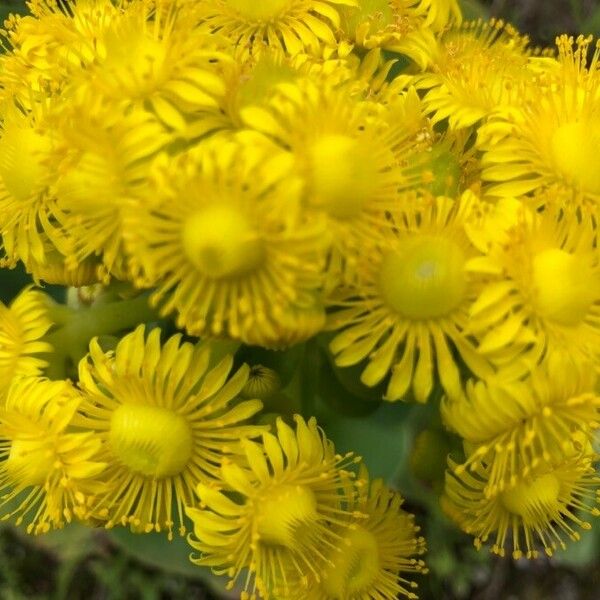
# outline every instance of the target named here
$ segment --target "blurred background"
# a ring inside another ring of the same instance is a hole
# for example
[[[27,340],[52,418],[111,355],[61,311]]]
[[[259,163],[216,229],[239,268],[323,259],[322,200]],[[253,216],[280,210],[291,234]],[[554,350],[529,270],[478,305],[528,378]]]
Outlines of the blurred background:
[[[125,531],[108,532],[75,526],[37,538],[28,536],[4,523],[0,528],[0,600],[215,600],[226,597],[218,592],[221,583],[193,565],[188,561],[189,547],[183,539],[169,543],[161,536],[135,536]],[[583,535],[580,542],[572,545],[568,551],[552,559],[541,559],[535,562],[499,560],[475,551],[470,540],[449,525],[436,507],[429,506],[424,494],[406,484],[407,508],[417,514],[417,520],[423,524],[429,547],[427,559],[431,572],[419,581],[421,600],[600,600],[600,527]],[[600,0],[463,0],[464,12],[469,18],[494,16],[506,19],[528,34],[537,45],[551,45],[556,35],[563,32],[600,34]],[[356,446],[357,437],[369,438],[369,420],[378,419],[376,435],[380,435],[381,420],[387,421],[389,416],[385,409],[366,419],[347,418],[334,435],[337,446],[343,451],[345,438],[350,446]],[[0,298],[7,303],[27,282],[25,274],[16,270],[0,273]],[[398,452],[398,464],[409,464],[409,448],[401,440],[399,429],[391,429],[383,447]],[[0,0],[0,22],[11,12],[25,12],[25,0]],[[391,408],[395,417],[399,416],[397,408]],[[377,465],[371,467],[377,475]]]

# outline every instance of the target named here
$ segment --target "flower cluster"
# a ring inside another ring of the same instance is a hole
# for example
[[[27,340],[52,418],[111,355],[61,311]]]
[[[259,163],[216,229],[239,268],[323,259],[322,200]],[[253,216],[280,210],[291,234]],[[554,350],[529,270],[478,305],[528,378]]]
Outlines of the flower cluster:
[[[244,598],[387,599],[417,597],[403,574],[424,571],[424,542],[398,493],[370,477],[353,454],[338,454],[311,414],[259,425],[263,389],[278,386],[276,373],[255,381],[236,353],[239,346],[284,350],[320,334],[337,369],[356,368],[363,386],[381,387],[384,400],[426,402],[443,394],[439,410],[446,428],[461,438],[464,454],[450,458],[441,502],[447,514],[481,545],[491,538],[493,552],[534,558],[541,547],[549,554],[590,526],[586,515],[600,515],[597,441],[600,407],[595,374],[600,370],[600,164],[595,152],[600,135],[600,51],[591,38],[560,36],[556,49],[538,49],[511,26],[497,20],[464,22],[456,0],[28,0],[30,15],[9,17],[3,30],[0,60],[0,262],[7,268],[22,263],[35,282],[75,287],[65,307],[31,286],[0,312],[0,427],[2,511],[40,533],[74,519],[95,526],[126,526],[138,533],[192,529],[193,561],[228,576]]]

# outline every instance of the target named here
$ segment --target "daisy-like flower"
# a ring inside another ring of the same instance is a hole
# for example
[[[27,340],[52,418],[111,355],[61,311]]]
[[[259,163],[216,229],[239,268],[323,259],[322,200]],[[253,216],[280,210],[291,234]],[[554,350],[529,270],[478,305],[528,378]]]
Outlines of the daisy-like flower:
[[[265,345],[283,345],[294,332],[301,333],[311,322],[319,328],[323,323],[323,308],[319,309],[318,294],[327,241],[323,220],[305,215],[300,202],[301,180],[294,174],[291,156],[268,144],[254,140],[255,145],[221,140],[201,144],[196,150],[173,158],[163,155],[155,164],[150,185],[152,196],[128,215],[127,231],[132,263],[139,265],[147,281],[157,287],[151,298],[165,315],[176,311],[178,325],[194,335],[205,333],[228,336]],[[311,311],[316,306],[317,318],[298,322],[300,329],[294,329],[293,311]],[[316,332],[312,327],[308,327],[308,336]]]
[[[417,587],[417,583],[405,577],[410,574],[427,572],[424,562],[418,557],[425,552],[425,539],[418,535],[419,529],[414,522],[414,516],[402,509],[403,500],[400,494],[386,487],[381,480],[370,481],[365,469],[361,468],[360,480],[366,484],[360,487],[359,495],[352,501],[351,508],[361,514],[361,518],[354,518],[348,527],[340,531],[341,540],[336,547],[328,549],[329,562],[323,570],[321,582],[308,591],[294,597],[298,600],[335,600],[341,598],[348,600],[394,600],[398,598],[417,599],[417,595],[413,590]]]
[[[364,48],[370,49],[378,47],[408,56],[424,67],[429,61],[431,49],[435,44],[434,30],[441,30],[451,22],[461,22],[461,12],[456,0],[357,0],[356,6],[341,8],[341,30],[350,41]]]
[[[81,399],[79,392],[68,381],[52,381],[31,377],[16,379],[10,387],[5,404],[0,409],[0,511],[10,511],[2,515],[4,519],[15,517],[17,525],[27,521],[27,532],[37,534],[61,527],[75,517],[84,517],[86,505],[102,487],[98,480],[105,466],[98,458],[101,443],[92,432],[73,431],[70,426]]]
[[[356,6],[356,0],[264,0],[257,2],[250,0],[205,0],[197,5],[196,14],[202,29],[227,37],[233,45],[245,51],[246,55],[259,53],[267,45],[283,49],[291,55],[307,51],[318,53],[320,47],[324,44],[333,46],[336,42],[335,34],[340,25],[339,6]]]
[[[103,446],[102,458],[108,465],[101,479],[107,488],[90,509],[90,514],[105,521],[106,528],[121,524],[143,532],[166,530],[171,538],[175,518],[178,522],[180,534],[184,534],[183,507],[192,503],[196,483],[216,479],[223,454],[241,437],[258,435],[265,428],[241,424],[260,410],[262,405],[257,399],[233,403],[247,382],[249,368],[245,365],[229,378],[234,358],[227,356],[210,369],[210,346],[201,344],[181,343],[181,335],[172,336],[161,348],[159,329],[154,329],[144,340],[144,326],[121,339],[114,352],[103,352],[97,340],[92,340],[89,354],[79,365],[79,384],[84,396],[76,422],[82,429],[91,430]]]
[[[512,106],[521,101],[525,81],[533,81],[533,74],[527,70],[528,59],[532,52],[528,48],[529,40],[504,22],[493,19],[489,21],[472,21],[445,31],[432,48],[430,72],[417,77],[415,85],[422,89],[428,90],[424,98],[425,106],[436,123],[448,118],[451,128],[467,127],[488,116],[491,112]]]
[[[98,36],[95,47],[95,60],[91,67],[78,73],[73,85],[78,96],[89,100],[99,95],[115,109],[123,111],[129,106],[146,106],[168,127],[189,138],[196,137],[221,126],[225,123],[220,112],[225,91],[224,75],[233,63],[228,41],[216,35],[209,36],[198,31],[193,13],[193,3],[135,0],[124,4],[118,18],[111,21]]]
[[[598,254],[595,218],[589,211],[570,209],[567,202],[560,202],[562,196],[550,197],[544,211],[531,211],[523,207],[515,217],[515,222],[492,241],[486,255],[472,262],[469,267],[472,272],[486,273],[490,277],[470,309],[470,330],[480,338],[479,350],[499,366],[512,370],[515,376],[520,376],[537,363],[544,354],[556,350],[563,350],[579,362],[598,363],[600,344],[600,258]]]
[[[2,220],[0,225],[6,262],[12,265],[20,258],[27,266],[31,262],[44,263],[46,252],[53,247],[49,237],[61,241],[61,246],[66,244],[65,237],[54,219],[54,202],[49,192],[49,186],[56,180],[56,171],[60,153],[57,153],[51,114],[55,107],[55,103],[46,102],[35,105],[27,114],[11,102],[5,113],[0,130],[0,216]]]
[[[516,560],[522,557],[537,558],[540,546],[550,557],[558,548],[565,549],[567,540],[578,540],[580,535],[576,528],[591,529],[591,524],[583,518],[585,513],[595,516],[600,516],[600,479],[589,456],[583,455],[571,459],[556,466],[546,466],[512,488],[491,497],[486,496],[485,491],[488,486],[489,471],[480,465],[474,472],[466,471],[457,476],[452,470],[447,473],[444,501],[450,514],[466,532],[475,536],[475,544],[478,549],[489,540],[493,543],[490,551],[503,557],[508,549]]]
[[[417,401],[425,402],[433,388],[436,374],[446,392],[452,397],[460,392],[460,373],[456,355],[478,376],[484,378],[491,374],[491,369],[485,360],[477,353],[474,342],[467,334],[470,307],[481,289],[481,281],[466,270],[467,261],[479,254],[466,235],[465,228],[479,200],[469,191],[457,200],[444,197],[406,200],[365,256],[360,268],[359,286],[343,289],[330,300],[336,310],[330,315],[328,329],[338,331],[329,345],[339,366],[350,366],[368,360],[360,380],[372,387],[389,376],[385,399],[392,401],[402,399],[411,386]]]
[[[57,179],[52,188],[52,194],[55,198],[54,215],[68,235],[70,244],[66,245],[48,234],[67,257],[67,267],[73,270],[88,257],[99,255],[108,272],[124,273],[123,226],[123,212],[140,199],[142,191],[148,184],[147,179],[152,159],[171,139],[161,123],[151,114],[141,109],[133,109],[124,114],[117,114],[99,98],[84,105],[72,103],[62,111],[57,126],[57,134],[64,152]]]
[[[191,559],[195,564],[212,567],[214,573],[229,575],[231,588],[244,577],[242,598],[290,597],[302,585],[305,589],[310,580],[318,580],[328,560],[324,554],[342,541],[341,535],[332,529],[333,524],[344,525],[352,515],[351,500],[355,492],[351,481],[354,474],[346,469],[358,460],[350,454],[342,456],[335,453],[332,443],[326,439],[313,418],[306,422],[297,415],[295,431],[281,420],[277,420],[277,434],[263,433],[262,443],[246,440],[241,442],[248,466],[244,467],[234,461],[224,460],[221,469],[221,480],[231,491],[203,483],[196,486],[201,506],[187,508],[187,514],[194,524],[194,534],[188,541],[201,554]]]
[[[53,347],[42,339],[53,324],[49,314],[49,306],[47,298],[44,293],[26,287],[12,302],[8,308],[0,302],[0,395],[4,394],[14,377],[25,375],[39,375],[47,364],[46,360],[40,355],[52,353]]]
[[[421,174],[414,164],[418,162],[417,149],[429,147],[430,129],[421,112],[421,105],[414,89],[385,105],[361,100],[350,85],[340,86],[319,85],[307,80],[280,87],[280,92],[267,107],[247,107],[240,113],[247,125],[266,134],[291,151],[306,182],[306,202],[311,211],[325,214],[334,241],[328,267],[328,285],[334,288],[337,276],[345,280],[351,278],[357,257],[385,219],[385,212],[396,207],[399,190],[413,187],[420,182]]]
[[[562,35],[558,40],[559,55],[557,60],[546,58],[538,58],[538,80],[517,110],[502,111],[480,130],[480,144],[485,153],[481,163],[485,166],[482,176],[489,184],[489,194],[496,196],[521,196],[542,188],[557,185],[567,189],[578,198],[597,202],[600,195],[600,163],[596,149],[600,134],[600,72],[598,65],[600,53],[597,48],[588,59],[591,38],[578,37],[575,46],[572,38]]]
[[[464,464],[456,465],[455,471],[459,476],[467,469],[477,471],[482,463],[487,467],[487,485],[483,493],[489,498],[517,486],[542,464],[559,462],[572,452],[574,439],[580,437],[588,443],[593,441],[600,424],[600,397],[594,391],[596,375],[589,366],[574,365],[562,355],[552,355],[524,381],[514,382],[491,381],[487,383],[480,381],[467,382],[464,398],[442,400],[441,412],[444,423],[462,437],[469,453]]]

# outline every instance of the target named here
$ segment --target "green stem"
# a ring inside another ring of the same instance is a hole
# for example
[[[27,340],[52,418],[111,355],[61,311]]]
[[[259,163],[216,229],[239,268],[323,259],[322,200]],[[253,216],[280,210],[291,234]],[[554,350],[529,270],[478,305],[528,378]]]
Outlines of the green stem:
[[[57,303],[50,308],[51,317],[58,326],[45,336],[44,340],[51,344],[55,350],[49,358],[49,365],[45,374],[52,379],[61,379],[66,377],[70,371],[87,352],[90,340],[95,337],[103,335],[108,336],[116,334],[123,330],[132,328],[141,323],[158,320],[158,314],[149,306],[147,295],[142,295],[133,299],[104,303],[94,304],[87,308],[74,309]]]

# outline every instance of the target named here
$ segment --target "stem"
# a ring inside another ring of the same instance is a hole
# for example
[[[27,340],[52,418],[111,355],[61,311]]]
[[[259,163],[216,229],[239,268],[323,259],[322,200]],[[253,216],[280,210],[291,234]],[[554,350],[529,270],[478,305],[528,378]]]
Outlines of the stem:
[[[51,319],[59,326],[45,336],[44,340],[52,345],[54,352],[49,357],[49,364],[45,374],[52,379],[60,379],[65,378],[87,352],[90,340],[95,337],[103,335],[114,335],[125,329],[130,329],[141,323],[158,320],[158,314],[148,305],[148,295],[142,295],[132,299],[106,303],[94,304],[87,308],[75,309],[59,304],[53,305],[50,310]]]

